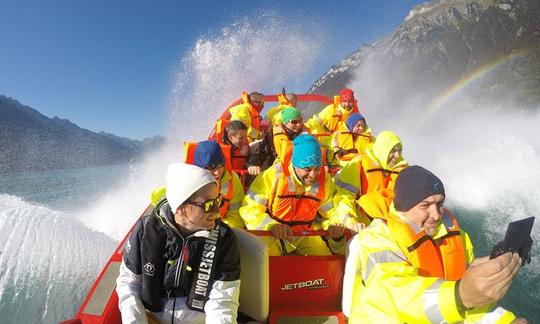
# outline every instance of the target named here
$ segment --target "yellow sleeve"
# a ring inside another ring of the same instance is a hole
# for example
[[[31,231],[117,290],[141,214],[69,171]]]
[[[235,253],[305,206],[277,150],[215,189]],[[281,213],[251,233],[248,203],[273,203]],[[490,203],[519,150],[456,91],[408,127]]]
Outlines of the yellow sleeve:
[[[345,165],[340,172],[336,178],[336,186],[343,190],[350,195],[351,195],[354,200],[360,194],[361,188],[360,170],[361,158],[355,158]]]
[[[281,116],[280,114],[281,112],[284,108],[284,106],[280,105],[270,108],[269,111],[267,113],[267,118],[269,121],[271,126],[273,126],[277,123],[281,121]]]
[[[327,229],[329,225],[341,223],[336,214],[336,207],[334,199],[336,189],[332,181],[330,174],[327,173],[325,179],[325,197],[323,202],[320,206],[318,211],[322,218],[322,228]],[[326,172],[323,168],[320,172]]]
[[[228,226],[235,228],[245,228],[245,224],[243,220],[240,216],[239,210],[242,204],[244,197],[244,190],[242,184],[238,175],[234,172],[232,172],[232,176],[233,194],[232,199],[230,200],[228,208],[225,216],[223,220]]]
[[[469,236],[465,231],[461,230],[460,229],[460,234],[462,237],[465,246],[467,265],[470,265],[474,259],[474,249],[471,241]]]
[[[501,307],[497,307],[493,309],[493,305],[475,309],[466,312],[464,323],[483,323],[504,324],[508,324],[512,322],[516,318],[515,314]]]
[[[242,218],[243,219],[248,230],[268,230],[273,226],[279,223],[271,218],[266,212],[270,197],[272,193],[276,175],[276,167],[275,165],[262,172],[258,175],[250,186],[247,193],[244,198],[242,206],[239,211]]]
[[[151,193],[150,198],[152,206],[156,206],[159,201],[166,195],[166,187],[161,187],[156,189]]]
[[[327,106],[322,110],[318,113],[313,115],[313,117],[308,120],[305,124],[306,127],[311,130],[311,133],[315,134],[328,133],[328,128],[330,124],[329,122],[333,113],[334,106],[335,105],[331,104]]]
[[[416,269],[411,266],[393,239],[386,225],[380,220],[375,220],[368,228],[358,234],[359,244],[359,256],[360,270],[356,279],[359,283],[353,297],[351,321],[362,319],[368,322],[390,322],[425,323],[456,322],[464,320],[457,308],[455,297],[455,281],[447,281],[433,277],[424,277],[419,275]]]
[[[354,198],[344,193],[344,191],[337,187],[333,182],[330,175],[327,175],[326,180],[326,195],[325,200],[318,211],[323,218],[322,225],[323,229],[327,229],[329,225],[336,224],[342,224],[347,225],[360,222],[360,218],[356,209]]]

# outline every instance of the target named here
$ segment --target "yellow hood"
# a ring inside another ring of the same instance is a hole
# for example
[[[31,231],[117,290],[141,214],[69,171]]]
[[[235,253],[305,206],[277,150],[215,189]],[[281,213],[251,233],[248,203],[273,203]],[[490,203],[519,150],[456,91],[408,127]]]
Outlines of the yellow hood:
[[[378,135],[376,139],[374,144],[370,145],[367,149],[367,153],[373,160],[377,161],[380,166],[384,169],[388,169],[387,163],[389,155],[394,146],[402,143],[399,137],[391,131],[385,130]],[[407,163],[401,155],[400,159],[392,169],[395,169],[402,166]]]

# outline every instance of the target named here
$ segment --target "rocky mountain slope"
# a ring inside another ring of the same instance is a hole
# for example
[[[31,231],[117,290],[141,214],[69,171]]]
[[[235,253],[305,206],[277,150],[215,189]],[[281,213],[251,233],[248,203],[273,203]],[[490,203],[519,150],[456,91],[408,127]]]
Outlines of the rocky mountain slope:
[[[352,86],[359,94],[361,104],[390,109],[411,102],[417,105],[425,105],[457,83],[478,80],[468,88],[468,98],[479,104],[487,102],[531,108],[540,106],[540,0],[440,0],[416,6],[394,33],[372,44],[364,45],[332,68],[314,83],[310,91],[330,95],[334,94],[344,86]]]

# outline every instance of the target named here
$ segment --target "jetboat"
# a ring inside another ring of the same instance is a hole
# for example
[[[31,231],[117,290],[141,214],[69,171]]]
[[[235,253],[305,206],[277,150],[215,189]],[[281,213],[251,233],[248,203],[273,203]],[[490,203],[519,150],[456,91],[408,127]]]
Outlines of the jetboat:
[[[269,256],[265,246],[259,237],[270,234],[271,232],[234,229],[238,240],[241,257],[241,285],[238,322],[285,323],[345,323],[346,319],[341,309],[342,290],[345,265],[345,256],[298,256],[294,255]],[[63,322],[63,324],[83,323],[88,324],[109,323],[113,324],[122,323],[115,286],[127,239],[134,229],[134,225],[120,243],[95,281],[74,318]],[[302,94],[298,96],[298,108],[303,111],[316,109],[320,111],[324,106],[333,103],[333,99],[317,94]],[[325,235],[326,231],[295,231],[294,236],[315,235]],[[268,95],[264,97],[265,103],[278,102],[278,95]],[[222,116],[226,116],[229,108],[242,102],[241,98],[226,108]],[[140,217],[151,214],[153,206],[149,205]],[[216,129],[210,133],[209,139],[216,139]],[[268,129],[268,122],[263,122],[261,127]],[[246,170],[234,170],[241,174],[246,174]]]

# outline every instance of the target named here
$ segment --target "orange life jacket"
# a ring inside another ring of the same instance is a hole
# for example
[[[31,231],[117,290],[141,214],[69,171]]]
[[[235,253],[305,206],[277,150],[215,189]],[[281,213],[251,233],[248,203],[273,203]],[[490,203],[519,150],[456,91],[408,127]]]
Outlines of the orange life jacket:
[[[349,161],[360,154],[363,156],[365,154],[365,150],[368,144],[374,141],[373,135],[369,134],[359,134],[355,140],[352,132],[348,131],[343,131],[338,133],[337,138],[337,143],[333,143],[333,145],[347,152],[348,153],[339,158],[344,161]]]
[[[410,225],[398,218],[389,216],[389,207],[394,197],[393,190],[386,189],[378,192],[373,192],[361,198],[360,205],[371,217],[382,219],[390,229],[392,236],[396,241],[410,263],[414,268],[418,269],[420,275],[427,277],[436,277],[448,280],[457,280],[462,278],[466,270],[467,263],[465,246],[460,231],[459,225],[453,214],[448,209],[444,209],[442,223],[448,233],[443,236],[435,239],[426,234],[424,230],[415,231]]]
[[[334,96],[334,108],[331,121],[329,126],[327,130],[330,134],[338,130],[339,122],[341,121],[346,122],[346,117],[345,119],[339,110],[339,106],[341,101],[339,95],[335,95],[337,96]],[[358,113],[357,101],[355,98],[353,108],[349,115],[353,113]]]
[[[245,170],[246,168],[247,161],[249,156],[249,146],[246,142],[246,144],[244,144],[239,148],[235,147],[231,145],[227,145],[230,149],[231,152],[229,160],[231,161],[231,165],[233,170],[236,171],[241,170]]]
[[[231,163],[230,154],[230,146],[223,144],[220,146],[224,155],[225,159],[225,172],[229,172],[231,176],[229,180],[224,183],[219,182],[219,191],[222,197],[222,205],[220,208],[220,215],[222,218],[226,215],[231,198],[232,199],[234,191]],[[185,163],[190,164],[194,164],[194,157],[196,148],[198,143],[188,142],[184,142],[184,159]]]
[[[369,192],[377,191],[388,188],[393,189],[396,179],[400,172],[404,168],[400,168],[396,170],[388,170],[381,168],[377,162],[370,159],[368,155],[364,155],[361,161],[360,166],[360,170],[361,196]]]
[[[230,120],[223,120],[221,119],[216,122],[215,131],[216,129],[216,141],[219,143],[226,158],[226,161],[230,163],[232,170],[242,170],[246,169],[246,166],[249,155],[249,144],[242,145],[239,149],[231,145],[224,143],[227,141],[223,138],[226,136],[225,127],[229,124]],[[227,155],[225,154],[225,149],[232,153]],[[224,147],[228,147],[227,149]]]
[[[447,234],[439,238],[434,239],[421,230],[416,234],[408,224],[395,219],[386,222],[393,236],[404,252],[408,260],[414,267],[418,269],[420,275],[428,277],[437,277],[449,280],[458,280],[462,278],[466,270],[466,253],[464,243],[460,233],[459,226],[453,214],[449,210],[444,209],[442,224],[446,227]]]
[[[276,124],[273,128],[273,132],[272,132],[274,148],[278,158],[279,158],[280,154],[283,154],[282,151],[284,152],[290,150],[293,146],[292,142],[286,134],[282,124]],[[288,146],[286,147],[283,146]]]
[[[326,171],[322,168],[316,183],[312,185],[309,192],[297,192],[294,177],[290,172],[288,167],[290,163],[291,154],[290,153],[283,157],[284,162],[273,165],[276,169],[276,180],[273,186],[272,192],[268,205],[268,214],[274,219],[281,223],[294,227],[295,230],[309,229],[312,223],[317,218],[317,213],[325,198],[325,189]]]
[[[260,112],[255,109],[251,103],[249,99],[249,96],[247,92],[243,92],[242,95],[243,105],[247,106],[249,110],[250,117],[251,121],[251,127],[259,131],[261,130],[261,123],[262,117],[260,116]],[[229,111],[229,120],[230,118],[230,109]]]

